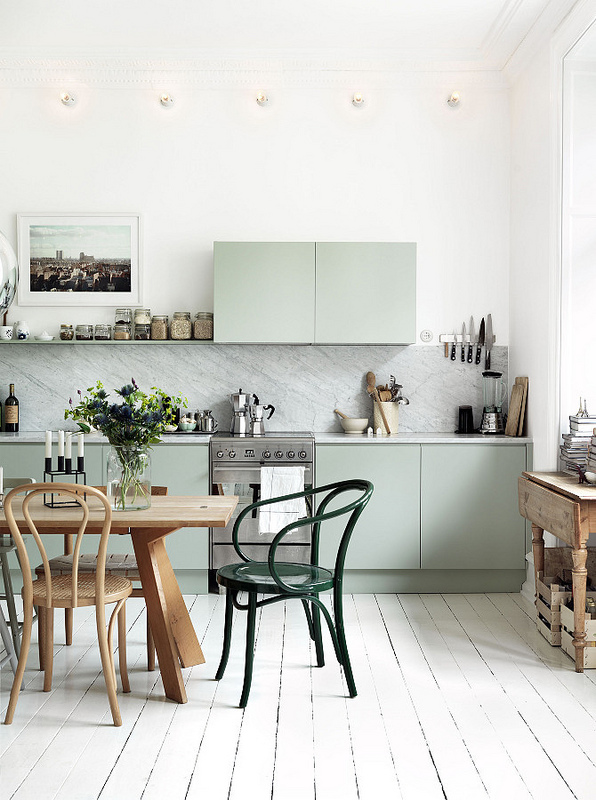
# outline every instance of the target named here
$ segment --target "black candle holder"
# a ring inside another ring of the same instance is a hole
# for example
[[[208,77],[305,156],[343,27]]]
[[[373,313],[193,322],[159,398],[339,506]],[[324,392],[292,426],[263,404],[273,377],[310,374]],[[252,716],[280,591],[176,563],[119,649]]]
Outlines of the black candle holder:
[[[86,472],[83,470],[68,471],[62,470],[46,470],[44,472],[44,482],[49,483],[59,482],[77,484],[79,483],[86,484]],[[56,499],[59,495],[44,493],[44,505],[51,508],[77,506],[81,505],[75,499],[66,500],[60,500]],[[83,499],[86,499],[86,494],[83,492]]]

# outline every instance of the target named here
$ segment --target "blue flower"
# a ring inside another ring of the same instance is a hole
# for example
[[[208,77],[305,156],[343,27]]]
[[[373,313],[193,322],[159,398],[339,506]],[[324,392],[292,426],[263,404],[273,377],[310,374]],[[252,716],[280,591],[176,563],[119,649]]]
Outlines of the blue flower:
[[[119,394],[123,397],[125,398],[130,396],[131,395],[135,392],[135,387],[131,384],[127,384],[120,389]]]
[[[109,423],[109,417],[105,414],[102,413],[95,416],[93,423],[97,428],[101,429],[101,427]]]

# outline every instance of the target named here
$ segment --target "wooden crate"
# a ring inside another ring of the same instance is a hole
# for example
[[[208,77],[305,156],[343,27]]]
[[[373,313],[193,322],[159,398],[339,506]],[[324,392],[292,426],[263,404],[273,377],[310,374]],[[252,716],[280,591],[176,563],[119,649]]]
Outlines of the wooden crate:
[[[560,611],[561,605],[570,600],[572,593],[568,591],[564,591],[560,585],[555,582],[555,577],[545,576],[540,571],[536,584],[537,595],[536,600],[536,618],[537,628],[552,646],[561,646],[561,622]]]
[[[561,625],[561,647],[575,662],[575,648],[573,644],[574,622],[574,617],[573,610],[566,606],[562,606],[560,611]],[[583,649],[584,659],[584,668],[596,668],[596,618],[594,615],[586,614],[585,624],[586,636],[586,641],[592,643],[592,645]],[[596,596],[596,593],[590,592],[587,596]]]

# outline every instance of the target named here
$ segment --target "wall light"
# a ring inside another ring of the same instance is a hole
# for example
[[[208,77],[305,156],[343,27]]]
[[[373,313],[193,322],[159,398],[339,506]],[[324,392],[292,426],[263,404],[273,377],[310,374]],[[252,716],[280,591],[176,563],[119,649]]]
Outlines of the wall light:
[[[169,108],[174,104],[174,98],[168,93],[162,93],[160,96],[160,102],[164,107]]]
[[[357,92],[353,94],[352,100],[352,104],[357,107],[361,107],[364,103],[364,99],[362,94]]]
[[[67,92],[62,92],[60,96],[60,100],[64,105],[69,106],[74,104],[75,102],[75,97],[71,94]]]
[[[458,105],[460,101],[460,96],[459,92],[453,91],[447,100],[448,105],[452,107],[454,107]]]
[[[268,98],[266,94],[262,92],[260,92],[256,98],[256,102],[261,106],[265,106],[268,102]]]

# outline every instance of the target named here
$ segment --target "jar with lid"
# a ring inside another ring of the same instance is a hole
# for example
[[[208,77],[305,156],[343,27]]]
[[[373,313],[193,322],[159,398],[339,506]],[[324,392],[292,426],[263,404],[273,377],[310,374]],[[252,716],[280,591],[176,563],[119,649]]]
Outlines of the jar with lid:
[[[200,311],[195,314],[194,327],[194,340],[209,340],[213,339],[213,313],[209,312],[202,312]]]
[[[141,324],[135,323],[134,330],[134,340],[149,340],[151,337],[151,324]]]
[[[93,340],[93,325],[80,324],[76,326],[75,333],[75,339],[81,341],[88,341]]]
[[[61,324],[60,329],[60,339],[64,341],[70,341],[74,339],[74,330],[72,324]]]
[[[113,336],[114,340],[131,340],[131,324],[114,324],[114,334]]]
[[[144,308],[138,308],[134,310],[134,325],[149,324],[151,323],[151,314],[150,309]]]
[[[121,324],[126,324],[130,325],[132,322],[132,312],[131,308],[116,308],[115,313],[115,319],[114,321],[116,325]]]
[[[175,311],[174,313],[170,328],[170,338],[173,340],[190,340],[192,337],[192,325],[190,312]]]
[[[96,324],[95,327],[94,338],[99,341],[102,340],[111,340],[111,325],[101,323],[103,324]]]
[[[168,315],[154,315],[151,320],[151,340],[168,340]]]

